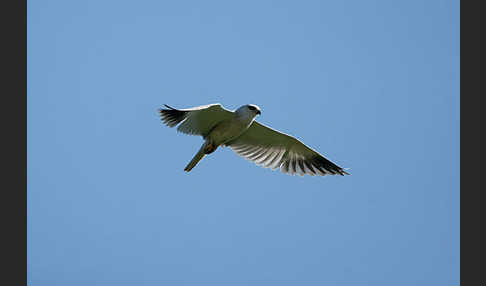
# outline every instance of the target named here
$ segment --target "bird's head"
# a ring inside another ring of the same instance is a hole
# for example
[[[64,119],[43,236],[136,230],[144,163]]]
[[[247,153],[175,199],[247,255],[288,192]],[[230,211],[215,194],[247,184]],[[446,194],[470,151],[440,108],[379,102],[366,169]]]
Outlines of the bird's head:
[[[251,104],[246,104],[248,105],[244,105],[238,108],[235,113],[236,113],[238,117],[244,120],[248,120],[251,122],[257,115],[261,114],[261,111],[259,107],[255,105]]]
[[[249,104],[245,106],[250,110],[250,112],[256,113],[255,114],[255,116],[261,114],[261,110],[257,105]]]
[[[241,113],[245,113],[254,116],[262,114],[260,109],[257,105],[251,104],[246,104],[248,105],[244,105],[239,108],[238,108],[237,112]]]

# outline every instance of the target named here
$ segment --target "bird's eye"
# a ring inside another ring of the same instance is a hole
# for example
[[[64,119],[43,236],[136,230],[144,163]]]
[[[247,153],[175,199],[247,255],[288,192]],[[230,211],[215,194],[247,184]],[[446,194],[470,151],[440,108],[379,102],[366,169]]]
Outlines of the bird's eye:
[[[253,106],[248,106],[249,109],[253,111],[257,109]]]

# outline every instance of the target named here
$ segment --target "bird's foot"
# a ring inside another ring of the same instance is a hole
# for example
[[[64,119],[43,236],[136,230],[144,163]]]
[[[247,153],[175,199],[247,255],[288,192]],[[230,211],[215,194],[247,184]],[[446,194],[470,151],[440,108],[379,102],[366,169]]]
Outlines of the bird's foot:
[[[209,145],[208,143],[204,149],[204,153],[206,154],[209,154],[213,152],[217,149],[218,146],[215,145],[211,143],[209,143]]]

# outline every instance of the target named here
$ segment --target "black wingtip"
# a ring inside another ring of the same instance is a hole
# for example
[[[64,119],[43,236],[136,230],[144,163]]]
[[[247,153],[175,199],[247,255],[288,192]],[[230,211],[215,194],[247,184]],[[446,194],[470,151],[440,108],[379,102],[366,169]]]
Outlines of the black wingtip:
[[[165,109],[159,108],[159,113],[163,122],[168,126],[170,127],[174,127],[175,126],[186,118],[187,112],[188,111],[184,111],[178,110],[165,104],[164,105],[169,109]]]
[[[172,110],[178,110],[174,108],[170,106],[169,106],[166,104],[163,105]]]
[[[342,176],[347,175],[351,175],[351,174],[347,172],[342,169],[341,171],[342,173],[341,174]]]
[[[311,159],[312,164],[318,168],[322,173],[324,171],[320,169],[323,169],[328,173],[332,175],[342,175],[340,176],[351,175],[343,169],[332,162],[321,156],[315,156],[312,161]]]

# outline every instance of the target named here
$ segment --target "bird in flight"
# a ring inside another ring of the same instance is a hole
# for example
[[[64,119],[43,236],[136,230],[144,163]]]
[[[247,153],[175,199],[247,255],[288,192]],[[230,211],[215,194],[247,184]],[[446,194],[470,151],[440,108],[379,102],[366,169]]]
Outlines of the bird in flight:
[[[239,155],[253,162],[266,168],[279,169],[284,173],[304,175],[349,175],[346,171],[329,160],[297,139],[291,136],[273,129],[255,121],[255,117],[262,113],[258,106],[251,104],[243,105],[233,112],[224,108],[218,103],[184,109],[175,109],[165,104],[166,109],[158,109],[162,120],[168,127],[174,127],[179,124],[177,130],[186,134],[202,136],[205,141],[197,153],[184,169],[189,173],[205,155],[213,153],[220,146],[228,146]]]

